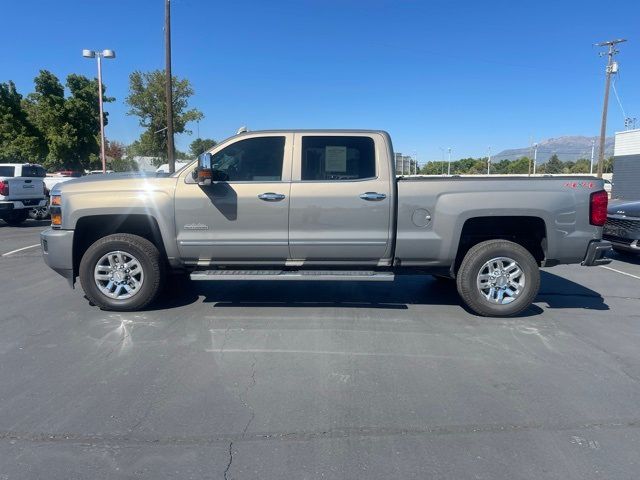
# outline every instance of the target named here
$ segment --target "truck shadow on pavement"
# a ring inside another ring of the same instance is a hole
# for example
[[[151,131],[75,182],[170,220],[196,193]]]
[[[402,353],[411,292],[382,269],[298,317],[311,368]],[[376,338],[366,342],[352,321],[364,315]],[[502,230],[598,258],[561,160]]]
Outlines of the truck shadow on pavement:
[[[16,226],[12,226],[7,223],[3,220],[0,220],[0,228],[18,228],[41,227],[46,227],[50,226],[51,222],[50,220],[28,220]]]
[[[203,303],[212,303],[214,308],[262,308],[266,307],[327,308],[374,308],[394,310],[407,310],[410,305],[443,305],[458,306],[471,313],[462,303],[453,281],[436,280],[430,276],[398,276],[394,282],[371,283],[367,282],[301,282],[259,281],[193,282],[189,281],[177,282],[171,287],[172,295],[165,296],[153,306],[153,310],[185,306],[195,303],[203,296]],[[599,293],[575,282],[545,271],[542,275],[540,292],[535,301],[546,304],[549,309],[580,308],[591,310],[608,310],[609,307]],[[518,316],[523,317],[538,315],[545,311],[535,304]]]
[[[628,253],[624,252],[613,252],[608,256],[611,258],[618,261],[636,265],[640,265],[640,255],[629,252]]]

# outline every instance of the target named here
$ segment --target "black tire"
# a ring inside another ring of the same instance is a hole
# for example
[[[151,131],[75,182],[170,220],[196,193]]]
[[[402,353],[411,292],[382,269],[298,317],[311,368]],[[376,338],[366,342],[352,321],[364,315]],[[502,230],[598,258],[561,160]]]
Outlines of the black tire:
[[[516,315],[529,307],[538,293],[540,284],[540,274],[537,262],[528,250],[518,244],[505,240],[488,240],[480,243],[472,247],[465,256],[457,273],[456,281],[458,292],[465,304],[474,312],[482,316],[495,317],[506,317]],[[509,303],[501,304],[492,302],[485,297],[477,286],[477,280],[483,266],[488,262],[496,257],[506,257],[516,261],[524,274],[524,285],[519,296]]]
[[[3,220],[8,224],[12,226],[17,226],[21,224],[28,219],[29,209],[19,209],[17,210],[12,210],[3,215]]]
[[[80,262],[79,275],[81,284],[88,300],[93,304],[105,310],[120,311],[135,311],[145,308],[153,302],[161,291],[164,278],[164,262],[156,246],[145,238],[130,234],[120,233],[106,236],[98,240],[87,249]],[[137,258],[144,273],[144,280],[138,292],[130,298],[124,299],[116,299],[109,297],[100,291],[94,279],[94,270],[100,258],[112,251],[122,251]]]

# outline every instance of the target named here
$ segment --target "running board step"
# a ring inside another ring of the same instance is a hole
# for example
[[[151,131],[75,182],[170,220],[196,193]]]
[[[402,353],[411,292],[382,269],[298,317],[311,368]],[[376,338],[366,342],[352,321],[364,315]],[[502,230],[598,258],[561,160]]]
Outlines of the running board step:
[[[317,281],[393,281],[395,276],[390,272],[360,271],[339,271],[329,270],[325,271],[311,270],[293,271],[283,270],[202,270],[193,272],[190,276],[191,280],[202,281],[229,280],[262,280]]]

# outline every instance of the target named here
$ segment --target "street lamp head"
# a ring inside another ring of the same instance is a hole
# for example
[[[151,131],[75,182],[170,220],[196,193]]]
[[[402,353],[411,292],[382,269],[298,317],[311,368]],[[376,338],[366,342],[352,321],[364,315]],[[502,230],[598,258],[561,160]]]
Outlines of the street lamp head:
[[[95,58],[95,51],[87,49],[83,49],[82,52],[82,56],[86,58]]]
[[[102,56],[105,58],[115,58],[116,54],[115,55],[115,51],[109,49],[105,49],[104,51],[103,49]]]

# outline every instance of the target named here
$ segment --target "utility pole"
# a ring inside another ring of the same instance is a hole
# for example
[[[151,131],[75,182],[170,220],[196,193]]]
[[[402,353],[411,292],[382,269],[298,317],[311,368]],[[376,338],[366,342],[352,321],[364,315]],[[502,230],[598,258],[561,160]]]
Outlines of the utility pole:
[[[590,168],[590,174],[593,174],[594,153],[595,151],[595,139],[596,138],[592,139],[591,153]]]
[[[605,146],[606,128],[608,105],[611,77],[612,74],[617,72],[617,63],[614,62],[614,56],[619,53],[616,49],[616,45],[626,41],[626,39],[617,39],[596,44],[596,46],[604,47],[608,47],[608,53],[601,52],[601,56],[608,55],[608,60],[606,68],[606,75],[604,99],[601,124],[600,139],[598,162],[597,177],[602,178],[604,164]]]
[[[172,86],[171,57],[170,0],[165,0],[165,89],[167,121],[167,156],[169,171],[170,175],[175,172],[175,155],[174,140],[173,109]]]
[[[536,172],[537,158],[538,145],[536,142],[534,145],[534,152],[533,169],[533,173],[535,176]]]
[[[491,146],[489,146],[488,148],[488,152],[487,169],[487,175],[490,175],[491,157]]]
[[[451,154],[452,150],[449,146],[448,151],[448,162],[447,175],[450,176],[451,174]]]

